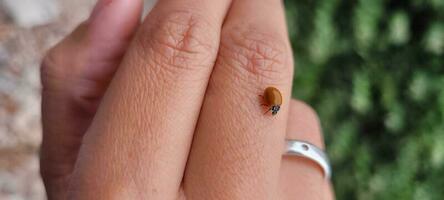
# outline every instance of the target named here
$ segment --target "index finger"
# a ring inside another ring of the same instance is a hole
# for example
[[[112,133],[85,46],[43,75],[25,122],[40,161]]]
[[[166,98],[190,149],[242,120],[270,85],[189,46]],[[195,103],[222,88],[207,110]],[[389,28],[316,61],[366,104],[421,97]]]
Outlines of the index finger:
[[[141,26],[120,67],[113,79],[94,120],[84,139],[74,177],[78,177],[73,184],[73,190],[81,197],[88,196],[97,199],[109,199],[107,195],[112,190],[116,199],[176,199],[195,126],[207,84],[218,49],[220,31],[225,13],[229,5],[230,0],[160,0]]]

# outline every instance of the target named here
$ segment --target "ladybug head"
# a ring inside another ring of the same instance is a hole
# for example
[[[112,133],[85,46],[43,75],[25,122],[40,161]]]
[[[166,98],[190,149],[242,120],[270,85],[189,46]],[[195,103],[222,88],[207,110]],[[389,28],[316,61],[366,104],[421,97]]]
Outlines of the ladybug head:
[[[272,115],[276,115],[280,109],[280,106],[278,105],[274,105],[276,106],[272,106],[271,111],[272,111]]]

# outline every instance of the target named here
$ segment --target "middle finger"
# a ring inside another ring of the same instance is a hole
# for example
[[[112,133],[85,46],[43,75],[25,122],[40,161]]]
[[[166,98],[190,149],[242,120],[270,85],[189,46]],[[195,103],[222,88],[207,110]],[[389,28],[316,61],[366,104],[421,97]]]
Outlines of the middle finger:
[[[292,71],[291,52],[287,36],[283,10],[280,0],[234,0],[229,12],[222,31],[219,53],[209,84],[196,131],[194,137],[192,148],[188,162],[184,182],[184,186],[187,197],[194,199],[270,199],[276,196],[281,156],[284,142],[292,80]],[[273,86],[279,89],[283,95],[283,101],[282,108],[276,116],[264,115],[264,110],[261,106],[261,100],[258,96],[269,86]]]

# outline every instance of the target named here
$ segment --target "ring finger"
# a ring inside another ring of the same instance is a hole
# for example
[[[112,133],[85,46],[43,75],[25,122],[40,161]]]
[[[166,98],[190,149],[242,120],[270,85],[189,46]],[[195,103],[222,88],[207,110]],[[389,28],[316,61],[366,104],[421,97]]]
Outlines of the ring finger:
[[[308,159],[294,156],[283,156],[282,160],[280,177],[283,199],[288,200],[294,199],[319,200],[329,200],[334,198],[331,190],[329,181],[325,179],[322,169],[315,163]],[[286,139],[303,141],[308,142],[320,148],[324,148],[322,133],[317,115],[311,107],[300,101],[292,100],[290,106],[290,113],[288,121]]]

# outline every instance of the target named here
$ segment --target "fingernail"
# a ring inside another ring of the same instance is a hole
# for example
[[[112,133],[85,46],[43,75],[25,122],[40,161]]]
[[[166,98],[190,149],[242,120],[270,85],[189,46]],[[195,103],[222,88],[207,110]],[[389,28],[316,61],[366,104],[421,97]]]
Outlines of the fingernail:
[[[113,0],[98,0],[98,1],[95,6],[93,10],[89,19],[92,20],[93,20],[98,16],[101,11],[111,3],[112,3]]]

